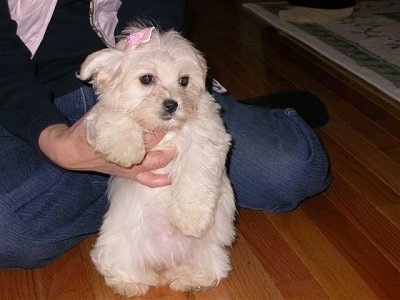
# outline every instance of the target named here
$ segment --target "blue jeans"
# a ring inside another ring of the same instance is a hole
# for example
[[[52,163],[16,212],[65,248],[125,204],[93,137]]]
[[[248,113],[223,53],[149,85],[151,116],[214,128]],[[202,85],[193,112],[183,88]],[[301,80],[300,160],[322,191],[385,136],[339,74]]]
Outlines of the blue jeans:
[[[0,268],[32,268],[45,265],[99,229],[107,206],[106,190],[107,176],[99,174],[67,171],[56,166],[37,153],[32,148],[0,126],[0,171]],[[228,172],[234,188],[239,206],[274,212],[284,212],[292,210],[304,199],[319,193],[327,188],[330,182],[328,159],[317,136],[292,109],[281,110],[243,105],[235,101],[232,97],[216,94],[215,97],[222,107],[222,114],[229,132],[233,137],[233,144],[228,163]],[[96,99],[91,88],[84,87],[55,100],[55,104],[73,123],[89,110],[94,104]]]

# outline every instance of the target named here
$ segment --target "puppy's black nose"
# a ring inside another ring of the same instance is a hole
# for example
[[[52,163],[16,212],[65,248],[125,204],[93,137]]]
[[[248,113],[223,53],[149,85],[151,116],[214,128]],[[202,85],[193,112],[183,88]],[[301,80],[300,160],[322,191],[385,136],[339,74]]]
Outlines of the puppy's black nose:
[[[165,99],[163,102],[163,106],[166,112],[171,113],[175,112],[178,106],[178,104],[175,100],[171,99]]]

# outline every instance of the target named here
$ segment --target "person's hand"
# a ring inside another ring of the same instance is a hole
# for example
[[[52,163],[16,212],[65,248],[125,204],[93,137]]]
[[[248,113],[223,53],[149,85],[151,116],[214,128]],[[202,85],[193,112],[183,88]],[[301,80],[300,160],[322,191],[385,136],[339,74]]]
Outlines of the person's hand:
[[[108,162],[89,145],[86,140],[84,124],[84,117],[70,127],[64,124],[58,124],[52,125],[43,130],[39,138],[39,146],[42,152],[52,161],[59,166],[69,170],[84,171],[94,171],[131,179],[150,187],[159,187],[171,184],[168,174],[156,174],[152,171],[164,167],[176,156],[176,150],[162,151],[150,151],[161,140],[164,134],[158,133],[145,134],[145,141],[147,153],[143,161],[139,164],[128,168],[124,168],[115,164]]]

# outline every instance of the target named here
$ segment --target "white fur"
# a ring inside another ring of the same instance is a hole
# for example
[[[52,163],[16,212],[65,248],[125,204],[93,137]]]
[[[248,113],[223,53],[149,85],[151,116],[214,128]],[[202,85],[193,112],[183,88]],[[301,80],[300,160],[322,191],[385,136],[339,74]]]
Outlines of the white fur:
[[[235,236],[234,222],[235,208],[233,192],[225,170],[225,162],[230,143],[230,137],[226,132],[219,114],[219,106],[205,89],[206,64],[202,55],[185,38],[173,31],[162,33],[156,30],[153,34],[149,43],[141,45],[134,50],[124,50],[124,41],[120,42],[116,49],[106,49],[90,55],[81,67],[80,78],[85,81],[90,78],[99,95],[99,102],[91,111],[86,121],[88,142],[108,160],[124,166],[140,163],[144,155],[143,132],[161,130],[169,132],[156,148],[161,149],[176,147],[178,155],[169,165],[158,172],[170,174],[172,185],[160,188],[149,188],[131,180],[115,177],[111,178],[109,184],[110,205],[91,256],[99,272],[104,275],[107,284],[120,294],[127,296],[143,295],[149,287],[168,284],[173,289],[182,291],[212,286],[227,276],[231,268],[228,249],[232,244]],[[178,105],[175,112],[167,114],[162,104],[165,99],[173,99]],[[140,82],[140,77],[149,74],[154,76],[154,82],[147,85]],[[182,86],[178,80],[183,77],[189,77],[188,86]],[[126,34],[138,29],[130,26]]]

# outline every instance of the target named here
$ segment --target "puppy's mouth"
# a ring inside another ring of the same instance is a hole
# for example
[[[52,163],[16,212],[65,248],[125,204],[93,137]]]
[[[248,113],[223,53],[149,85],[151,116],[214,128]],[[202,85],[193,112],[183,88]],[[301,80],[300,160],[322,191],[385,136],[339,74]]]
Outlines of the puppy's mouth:
[[[163,112],[161,115],[161,119],[164,121],[169,121],[173,119],[174,119],[175,115],[175,113],[169,113]]]

